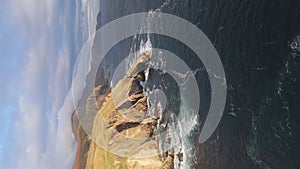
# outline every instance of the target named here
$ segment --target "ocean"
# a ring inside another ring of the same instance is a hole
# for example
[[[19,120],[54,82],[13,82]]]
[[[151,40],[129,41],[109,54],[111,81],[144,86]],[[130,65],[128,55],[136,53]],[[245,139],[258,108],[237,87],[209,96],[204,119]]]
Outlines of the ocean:
[[[111,69],[112,75],[120,63],[125,59],[128,67],[138,56],[133,54],[140,50],[164,49],[173,53],[188,65],[196,81],[199,91],[195,91],[200,97],[201,101],[196,113],[191,114],[192,109],[190,103],[191,98],[182,96],[179,83],[164,71],[152,70],[153,76],[147,85],[149,90],[157,89],[164,92],[167,102],[157,132],[164,132],[169,125],[170,130],[166,136],[171,138],[171,143],[177,153],[182,151],[184,156],[183,161],[175,156],[175,168],[242,169],[252,168],[275,169],[298,169],[300,165],[299,111],[300,77],[299,65],[300,57],[300,2],[289,0],[284,1],[268,0],[153,0],[122,0],[118,1],[100,0],[101,27],[123,16],[143,12],[148,12],[149,16],[145,21],[144,29],[148,29],[147,24],[155,24],[151,28],[160,29],[160,23],[155,23],[156,18],[161,12],[177,16],[186,20],[202,31],[208,38],[218,54],[225,72],[226,84],[226,102],[221,121],[212,136],[204,143],[199,142],[200,134],[205,122],[212,104],[212,93],[214,93],[210,79],[210,72],[202,61],[189,46],[174,38],[157,34],[145,33],[123,39],[105,55],[101,66]],[[168,148],[165,143],[161,143],[161,152]],[[161,65],[168,64],[161,60]],[[163,104],[159,101],[152,104]]]

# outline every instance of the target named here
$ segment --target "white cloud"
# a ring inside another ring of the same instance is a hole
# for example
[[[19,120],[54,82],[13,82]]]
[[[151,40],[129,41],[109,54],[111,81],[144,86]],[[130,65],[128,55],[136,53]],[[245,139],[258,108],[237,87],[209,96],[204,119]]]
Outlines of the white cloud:
[[[17,35],[21,35],[20,39],[26,46],[26,50],[21,60],[18,60],[20,66],[16,75],[8,81],[6,87],[10,96],[14,101],[15,108],[18,113],[12,117],[14,118],[8,145],[0,145],[1,147],[6,146],[5,159],[1,159],[0,168],[27,169],[63,169],[70,168],[75,154],[75,145],[70,121],[73,110],[73,106],[70,88],[70,75],[72,71],[70,63],[74,46],[71,45],[74,38],[78,44],[82,44],[81,40],[87,40],[89,35],[91,35],[95,29],[97,12],[99,11],[99,0],[76,1],[76,8],[75,17],[71,13],[71,4],[75,2],[67,0],[63,1],[59,0],[10,0],[11,14],[14,25],[18,31]],[[75,30],[76,38],[73,34],[71,30]],[[75,28],[69,24],[74,22]],[[64,5],[63,8],[59,5]]]
[[[35,33],[40,33],[45,30],[43,29],[46,27],[51,27],[54,19],[57,17],[55,12],[57,11],[53,10],[59,1],[55,0],[42,0],[44,1],[36,0],[13,0],[9,2],[11,2],[11,6],[13,10],[12,16],[18,23],[21,27],[19,28],[23,28],[29,36],[34,36]]]
[[[72,50],[71,39],[73,35],[69,30],[73,28],[67,23],[75,22],[71,16],[70,1],[66,0],[63,14],[58,10],[59,3],[65,3],[59,0],[12,0],[11,4],[14,23],[26,39],[23,39],[27,45],[27,50],[22,59],[23,66],[19,68],[20,74],[15,78],[13,84],[16,88],[12,93],[18,101],[17,105],[18,113],[14,118],[14,122],[10,137],[9,152],[7,152],[5,164],[0,164],[0,168],[31,169],[53,169],[65,169],[70,167],[75,154],[75,143],[72,134],[71,122],[70,122],[73,106],[70,101],[66,100],[65,105],[61,108],[70,87],[71,59]],[[57,47],[57,43],[62,44]]]

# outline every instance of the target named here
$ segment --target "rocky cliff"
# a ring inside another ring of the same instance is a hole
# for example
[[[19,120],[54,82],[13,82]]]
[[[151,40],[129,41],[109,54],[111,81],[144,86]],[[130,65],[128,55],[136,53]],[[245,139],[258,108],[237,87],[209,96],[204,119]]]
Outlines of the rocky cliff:
[[[125,77],[118,82],[111,90],[108,84],[108,78],[105,79],[103,75],[103,69],[98,72],[101,83],[94,90],[95,95],[98,107],[98,112],[92,122],[93,124],[92,133],[89,137],[84,131],[80,125],[76,113],[72,117],[74,132],[78,142],[76,157],[74,164],[73,169],[157,169],[173,169],[174,154],[170,151],[163,160],[158,148],[158,143],[155,136],[154,130],[157,125],[157,121],[158,117],[150,117],[147,111],[149,106],[147,103],[147,98],[144,93],[143,84],[145,80],[145,75],[143,70],[150,57],[150,53],[143,53],[127,73]]]

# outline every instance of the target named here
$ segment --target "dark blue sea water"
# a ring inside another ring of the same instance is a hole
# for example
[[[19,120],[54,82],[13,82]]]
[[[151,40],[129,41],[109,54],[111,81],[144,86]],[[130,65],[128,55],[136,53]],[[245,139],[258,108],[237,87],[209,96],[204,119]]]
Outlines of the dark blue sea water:
[[[156,35],[141,35],[123,40],[106,55],[102,66],[109,67],[113,72],[119,63],[133,50],[138,50],[142,41],[150,40],[153,47],[171,51],[182,59],[193,70],[200,70],[195,73],[201,96],[201,103],[199,113],[198,125],[190,134],[189,140],[192,151],[186,152],[190,159],[187,161],[186,168],[229,169],[265,168],[276,169],[300,169],[300,64],[300,1],[290,0],[170,0],[163,1],[159,0],[101,0],[100,4],[101,12],[101,24],[104,25],[122,16],[140,12],[162,12],[172,14],[184,18],[195,25],[204,32],[213,44],[219,54],[225,70],[227,82],[227,99],[224,114],[220,124],[212,137],[205,144],[200,144],[197,139],[210,105],[211,91],[207,73],[202,63],[188,47],[177,40],[168,37]],[[167,96],[176,98],[176,88],[169,88],[166,93],[175,93]],[[177,107],[170,104],[169,108],[175,111]],[[175,103],[177,99],[169,99]]]

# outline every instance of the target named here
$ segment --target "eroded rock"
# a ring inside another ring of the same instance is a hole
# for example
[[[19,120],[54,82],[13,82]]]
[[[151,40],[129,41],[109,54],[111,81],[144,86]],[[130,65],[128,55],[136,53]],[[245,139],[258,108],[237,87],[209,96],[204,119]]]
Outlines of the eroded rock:
[[[88,169],[118,169],[116,168],[129,169],[174,169],[174,153],[169,153],[165,161],[163,161],[158,148],[158,143],[154,136],[154,130],[157,125],[159,117],[150,117],[148,113],[147,97],[144,94],[144,90],[141,82],[145,82],[145,76],[144,71],[151,56],[150,52],[147,52],[142,54],[127,73],[125,77],[118,82],[114,88],[110,89],[108,83],[108,77],[106,80],[103,74],[104,70],[99,69],[101,80],[97,80],[98,85],[94,90],[94,95],[90,96],[88,100],[96,99],[98,111],[93,122],[92,135],[92,139],[82,138],[78,141],[79,146],[77,151],[81,150],[83,140],[89,141],[88,152],[80,152],[77,154],[73,169],[80,169],[78,166]],[[79,164],[78,159],[81,158],[86,161]],[[84,153],[87,158],[82,158]]]

